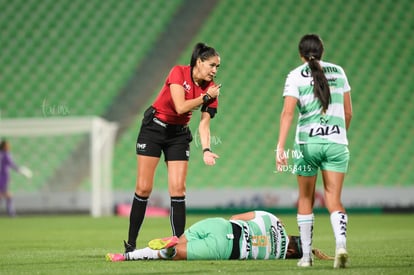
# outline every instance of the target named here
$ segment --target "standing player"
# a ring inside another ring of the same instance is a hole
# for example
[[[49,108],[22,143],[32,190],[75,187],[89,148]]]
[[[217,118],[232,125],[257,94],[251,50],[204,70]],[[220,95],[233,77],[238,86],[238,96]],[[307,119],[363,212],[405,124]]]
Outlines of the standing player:
[[[10,153],[10,146],[9,142],[5,140],[1,140],[0,145],[0,200],[5,197],[6,201],[6,209],[7,213],[10,217],[14,217],[16,214],[13,203],[13,198],[11,194],[8,189],[9,188],[10,174],[10,169],[14,170],[28,178],[32,178],[32,174],[31,170],[24,166],[18,167],[14,162]]]
[[[170,219],[173,235],[178,237],[182,235],[184,231],[186,219],[185,193],[186,189],[185,185],[188,166],[190,143],[192,139],[192,135],[188,126],[193,111],[201,107],[201,119],[198,127],[203,153],[203,160],[206,165],[214,165],[218,156],[210,150],[210,121],[217,112],[218,102],[217,98],[220,92],[220,86],[213,81],[220,65],[220,58],[217,51],[203,43],[197,43],[194,48],[189,66],[173,66],[158,96],[152,106],[146,110],[136,144],[137,162],[137,176],[135,192],[130,215],[128,242],[124,242],[126,253],[135,250],[137,237],[144,218],[148,200],[152,191],[155,171],[163,151],[165,161],[168,171],[168,188],[171,200]]]
[[[257,210],[232,216],[229,220],[220,217],[204,219],[194,224],[188,228],[180,238],[174,237],[153,240],[149,242],[149,247],[122,254],[116,254],[108,253],[105,258],[111,262],[134,260],[151,260],[155,259],[178,260],[233,260],[240,259],[263,260],[292,259],[300,258],[302,254],[299,236],[288,236],[283,224],[279,218],[268,212]],[[318,259],[332,259],[317,249],[313,251]]]
[[[345,174],[348,167],[349,156],[347,134],[352,115],[352,109],[349,84],[344,71],[340,66],[330,63],[321,60],[324,50],[322,41],[318,35],[309,34],[302,37],[299,44],[299,53],[304,64],[291,71],[287,77],[284,90],[284,104],[280,120],[279,138],[277,146],[276,164],[279,171],[286,170],[287,160],[285,152],[285,144],[289,129],[291,125],[296,106],[299,110],[299,114],[295,142],[295,150],[301,153],[301,157],[295,158],[293,170],[297,177],[299,190],[298,211],[297,219],[303,248],[303,257],[297,264],[305,268],[312,265],[311,249],[314,219],[313,209],[316,180],[319,167],[322,173],[326,206],[329,212],[336,243],[335,268],[342,268],[346,266],[348,255],[346,248],[347,215],[341,201],[341,193]]]

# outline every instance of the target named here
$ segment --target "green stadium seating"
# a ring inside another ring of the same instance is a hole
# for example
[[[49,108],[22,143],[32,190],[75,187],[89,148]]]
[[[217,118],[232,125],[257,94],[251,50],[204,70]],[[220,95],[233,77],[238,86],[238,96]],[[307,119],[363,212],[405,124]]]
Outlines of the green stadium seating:
[[[289,71],[300,64],[297,48],[298,41],[303,34],[313,32],[321,34],[327,48],[324,59],[341,65],[347,73],[352,89],[354,116],[349,134],[351,157],[350,167],[345,184],[349,186],[413,186],[414,176],[410,170],[413,162],[414,148],[410,139],[414,136],[413,117],[414,101],[409,85],[413,71],[411,62],[414,52],[412,43],[414,2],[409,0],[330,1],[326,0],[297,2],[286,0],[228,0],[219,2],[192,42],[204,41],[217,48],[223,61],[216,81],[223,83],[219,113],[212,123],[213,150],[221,156],[215,167],[204,167],[201,156],[201,149],[196,142],[192,142],[192,153],[187,184],[188,188],[267,188],[296,187],[295,178],[287,173],[274,173],[274,151],[277,140],[279,115],[283,104],[282,93],[285,77]],[[0,56],[2,85],[0,107],[3,117],[26,117],[56,115],[43,112],[42,105],[44,101],[51,106],[66,107],[69,115],[102,115],[133,72],[182,1],[77,1],[72,0],[14,1],[0,0],[2,11],[0,26],[2,30],[2,49]],[[118,190],[132,190],[135,182],[135,141],[143,110],[137,110],[135,121],[119,139],[116,147],[114,163],[114,187]],[[166,169],[160,167],[157,171],[155,188],[166,190]],[[193,45],[188,45],[178,63],[187,64]],[[195,135],[199,114],[195,113],[190,125]],[[293,145],[294,127],[289,137]]]
[[[0,109],[2,118],[76,116],[103,115],[113,99],[131,76],[137,65],[165,27],[171,16],[182,1],[145,1],[125,0],[121,1],[43,0],[18,0],[14,1],[0,0],[2,15],[0,19],[0,27],[2,31],[2,50],[0,51],[1,83]],[[47,148],[59,148],[56,155],[58,159],[52,162],[45,177],[49,176],[78,144],[78,139],[57,140],[37,139],[13,139],[14,146],[13,152],[17,159],[23,161],[35,171],[43,171],[44,165],[37,154],[27,154],[42,141],[46,141]],[[32,188],[43,185],[45,178],[35,177]]]

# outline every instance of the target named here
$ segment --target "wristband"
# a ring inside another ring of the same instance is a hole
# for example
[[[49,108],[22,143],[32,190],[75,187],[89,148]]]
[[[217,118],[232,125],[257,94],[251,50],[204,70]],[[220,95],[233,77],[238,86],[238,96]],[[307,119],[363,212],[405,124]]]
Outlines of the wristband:
[[[203,104],[207,104],[210,100],[211,99],[213,98],[207,93],[203,96],[202,100],[203,98]]]
[[[203,148],[203,153],[208,152],[206,151],[211,152],[212,152],[210,148],[205,148],[204,150]]]

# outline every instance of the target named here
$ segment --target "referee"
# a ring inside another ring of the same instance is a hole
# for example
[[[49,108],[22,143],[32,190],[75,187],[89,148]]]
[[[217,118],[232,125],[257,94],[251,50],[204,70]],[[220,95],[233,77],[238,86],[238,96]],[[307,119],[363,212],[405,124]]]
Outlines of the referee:
[[[130,252],[136,249],[136,240],[145,216],[148,200],[152,191],[155,171],[162,153],[168,170],[168,187],[170,198],[170,220],[173,236],[181,236],[184,232],[186,220],[186,207],[185,202],[186,180],[192,135],[188,125],[193,111],[201,107],[201,117],[198,129],[203,152],[203,160],[206,165],[215,165],[215,159],[220,157],[210,150],[210,121],[217,113],[218,102],[217,98],[220,92],[220,86],[213,81],[220,65],[220,56],[215,49],[203,43],[197,43],[193,49],[190,64],[186,66],[176,65],[170,71],[159,94],[152,105],[145,111],[136,144],[137,162],[137,170],[136,187],[131,209],[128,236],[128,242],[124,242],[125,252]]]

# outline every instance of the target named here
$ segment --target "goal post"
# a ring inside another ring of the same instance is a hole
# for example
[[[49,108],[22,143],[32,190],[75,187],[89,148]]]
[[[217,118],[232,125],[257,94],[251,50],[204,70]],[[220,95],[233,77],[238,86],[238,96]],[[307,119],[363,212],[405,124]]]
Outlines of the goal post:
[[[70,213],[72,202],[74,211],[80,211],[83,205],[87,205],[87,209],[93,217],[107,216],[113,214],[112,175],[112,168],[113,154],[118,124],[96,116],[86,117],[60,117],[0,119],[0,137],[10,139],[12,146],[12,156],[18,155],[17,165],[32,161],[32,166],[38,166],[38,171],[33,170],[33,180],[35,184],[32,197],[24,188],[21,193],[25,194],[24,204],[28,199],[32,201],[31,209],[48,212],[59,212],[59,208]],[[80,190],[82,185],[89,185],[88,190]],[[64,146],[62,142],[63,137],[69,145]],[[40,167],[41,161],[50,162]],[[20,140],[20,144],[13,144],[16,139]],[[16,209],[20,204],[16,202]],[[35,182],[38,173],[39,176]]]

